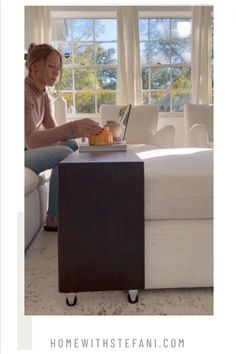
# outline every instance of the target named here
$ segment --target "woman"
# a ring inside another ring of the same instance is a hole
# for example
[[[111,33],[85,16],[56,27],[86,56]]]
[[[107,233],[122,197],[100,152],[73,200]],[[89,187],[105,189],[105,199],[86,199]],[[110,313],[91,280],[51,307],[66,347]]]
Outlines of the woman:
[[[60,126],[57,125],[51,113],[49,97],[46,92],[46,86],[53,86],[62,73],[62,58],[60,53],[50,45],[44,44],[36,45],[32,43],[29,47],[26,57],[26,67],[28,71],[28,75],[25,79],[25,143],[26,147],[25,156],[25,166],[31,169],[38,174],[48,169],[52,169],[49,190],[49,203],[46,222],[44,228],[49,231],[57,231],[58,203],[57,193],[58,177],[58,163],[78,148],[77,143],[72,139],[102,133],[102,128],[97,123],[89,119],[81,119],[66,123]]]

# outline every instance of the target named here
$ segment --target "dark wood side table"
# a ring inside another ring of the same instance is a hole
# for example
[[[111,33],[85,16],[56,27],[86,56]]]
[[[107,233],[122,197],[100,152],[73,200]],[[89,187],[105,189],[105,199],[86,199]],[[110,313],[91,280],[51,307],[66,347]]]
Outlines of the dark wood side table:
[[[84,291],[144,289],[144,168],[143,161],[137,157],[135,153],[129,150],[122,152],[74,152],[59,164],[59,230],[58,237],[59,271],[59,291],[66,293],[75,293]]]

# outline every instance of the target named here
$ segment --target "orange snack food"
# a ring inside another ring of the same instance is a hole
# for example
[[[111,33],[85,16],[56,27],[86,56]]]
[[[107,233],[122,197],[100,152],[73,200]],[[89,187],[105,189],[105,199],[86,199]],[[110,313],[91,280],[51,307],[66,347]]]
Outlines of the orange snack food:
[[[104,129],[102,133],[98,135],[93,135],[89,137],[89,145],[109,145],[113,143],[113,136],[109,128],[110,127],[104,127]]]

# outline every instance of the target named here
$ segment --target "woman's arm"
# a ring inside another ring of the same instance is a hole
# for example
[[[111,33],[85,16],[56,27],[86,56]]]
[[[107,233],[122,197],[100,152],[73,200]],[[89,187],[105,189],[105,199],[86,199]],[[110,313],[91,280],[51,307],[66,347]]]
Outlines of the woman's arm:
[[[28,148],[34,148],[46,146],[59,143],[63,140],[72,139],[70,138],[88,137],[91,133],[92,135],[101,133],[102,129],[98,124],[92,120],[85,118],[86,119],[76,120],[72,121],[59,126],[50,127],[50,122],[44,124],[45,114],[46,111],[42,113],[42,117],[40,117],[39,108],[36,108],[34,97],[30,95],[26,95],[25,106],[25,143]],[[45,126],[47,127],[45,130]]]
[[[53,128],[41,130],[37,128],[26,134],[25,139],[26,146],[29,148],[34,148],[46,146],[59,143],[64,140],[82,137],[88,137],[91,135],[97,135],[101,133],[103,129],[99,124],[88,118],[77,120],[63,124],[63,125]]]
[[[27,147],[29,148],[33,148],[42,147],[46,146],[60,143],[62,140],[66,140],[72,138],[76,138],[80,136],[78,129],[76,129],[74,122],[70,122],[63,125],[54,128],[44,129],[41,130],[36,128],[34,129],[29,133],[25,136],[25,142]]]
[[[35,96],[30,92],[26,92],[25,95],[25,143],[28,148],[33,148],[46,146],[59,143],[62,140],[74,137],[77,137],[76,127],[73,127],[73,124],[68,123],[60,127],[56,127],[56,122],[52,119],[51,114],[49,107],[49,100],[46,95],[37,103]]]

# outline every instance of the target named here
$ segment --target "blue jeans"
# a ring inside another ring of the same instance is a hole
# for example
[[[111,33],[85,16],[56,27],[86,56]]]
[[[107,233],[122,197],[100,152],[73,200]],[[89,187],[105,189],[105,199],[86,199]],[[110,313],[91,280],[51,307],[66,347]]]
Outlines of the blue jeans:
[[[58,163],[64,159],[74,151],[78,149],[78,146],[75,140],[66,140],[63,145],[56,145],[33,149],[25,151],[25,167],[26,167],[32,170],[37,174],[39,174],[45,170],[52,169],[50,180],[49,191],[49,202],[47,215],[53,217],[58,217]]]

